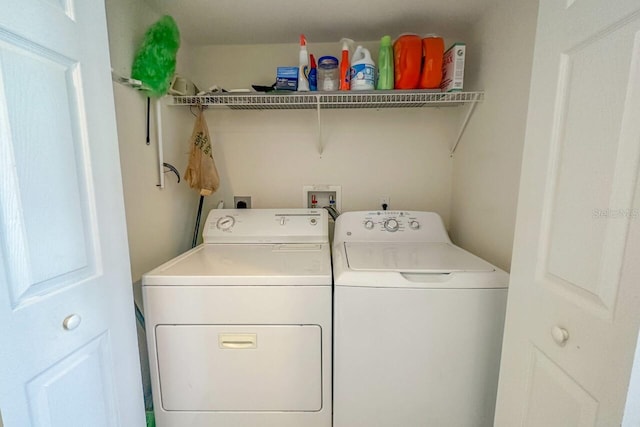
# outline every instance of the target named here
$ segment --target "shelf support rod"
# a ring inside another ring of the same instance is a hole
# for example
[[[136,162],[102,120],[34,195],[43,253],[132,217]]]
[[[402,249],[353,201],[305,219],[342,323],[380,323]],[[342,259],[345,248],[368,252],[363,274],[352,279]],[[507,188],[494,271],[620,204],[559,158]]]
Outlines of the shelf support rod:
[[[318,94],[316,97],[317,123],[318,129],[317,135],[318,137],[318,149],[320,157],[322,156],[323,152],[323,142],[322,133],[321,114],[320,101],[320,97]]]
[[[158,162],[159,184],[157,184],[157,188],[164,189],[165,185],[164,172],[163,143],[162,126],[161,101],[160,98],[158,98],[155,103],[156,115],[156,135],[158,146],[157,150],[158,156]]]
[[[466,115],[463,121],[456,140],[452,147],[450,153],[450,155],[452,158],[458,145],[461,140],[468,123],[474,111],[479,99],[480,94],[476,93],[473,98]]]

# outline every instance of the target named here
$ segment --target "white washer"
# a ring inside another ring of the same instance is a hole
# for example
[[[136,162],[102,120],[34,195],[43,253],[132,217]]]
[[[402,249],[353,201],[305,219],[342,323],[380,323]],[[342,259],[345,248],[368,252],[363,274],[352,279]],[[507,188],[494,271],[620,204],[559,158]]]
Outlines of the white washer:
[[[439,215],[431,212],[346,212],[337,219],[333,247],[334,303],[334,427],[492,427],[496,394],[508,280],[508,274],[451,243]]]
[[[240,210],[211,210],[204,226],[204,243],[144,275],[142,280],[155,414],[158,427],[327,427],[331,426],[331,337],[332,283],[327,214],[324,210],[307,209],[269,210],[244,209]]]

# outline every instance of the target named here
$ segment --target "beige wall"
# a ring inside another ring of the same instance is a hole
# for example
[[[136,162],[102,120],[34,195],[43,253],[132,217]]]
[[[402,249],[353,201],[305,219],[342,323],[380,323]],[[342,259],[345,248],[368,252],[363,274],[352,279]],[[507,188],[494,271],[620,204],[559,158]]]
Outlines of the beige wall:
[[[151,121],[151,145],[147,146],[145,142],[146,99],[141,93],[118,84],[114,84],[114,88],[125,205],[133,281],[139,280],[141,275],[165,261],[190,248],[191,240],[198,200],[198,194],[183,183],[178,184],[174,173],[165,173],[165,189],[158,189],[159,182],[155,120]],[[188,147],[187,136],[191,131],[189,110],[167,110],[171,107],[162,107],[164,145],[164,161],[175,166],[182,175],[186,167]],[[151,116],[155,119],[155,113],[153,108]]]
[[[342,186],[342,211],[378,209],[380,196],[390,196],[392,209],[435,210],[448,220],[451,166],[447,150],[455,115],[443,110],[363,111],[330,111],[322,113],[322,134],[324,151],[321,157],[318,152],[316,111],[237,112],[217,110],[207,112],[207,118],[214,142],[214,153],[221,177],[221,190],[211,200],[222,197],[226,203],[232,203],[234,195],[251,195],[253,206],[259,208],[290,207],[302,207],[302,186],[310,184],[333,184]]]
[[[476,25],[468,50],[477,60],[470,62],[466,72],[467,80],[486,90],[485,101],[478,106],[456,152],[453,164],[453,176],[451,206],[451,230],[453,241],[504,269],[510,268],[522,152],[524,137],[537,10],[537,2],[528,0],[502,0],[495,8],[487,12],[483,20]]]

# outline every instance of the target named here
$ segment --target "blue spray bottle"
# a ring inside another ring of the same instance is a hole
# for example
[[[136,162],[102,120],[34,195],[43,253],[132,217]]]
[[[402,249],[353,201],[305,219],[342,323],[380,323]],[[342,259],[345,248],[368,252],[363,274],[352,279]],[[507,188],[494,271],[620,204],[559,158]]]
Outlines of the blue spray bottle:
[[[313,54],[310,54],[310,63],[311,63],[309,72],[308,77],[309,86],[311,91],[317,91],[317,68],[315,59]]]

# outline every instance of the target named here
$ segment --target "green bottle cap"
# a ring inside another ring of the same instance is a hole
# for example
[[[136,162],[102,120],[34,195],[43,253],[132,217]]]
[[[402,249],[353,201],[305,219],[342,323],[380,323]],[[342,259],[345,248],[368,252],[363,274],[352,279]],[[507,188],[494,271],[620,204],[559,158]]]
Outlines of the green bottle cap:
[[[384,46],[391,46],[391,37],[388,35],[386,35],[381,38],[381,45]]]

